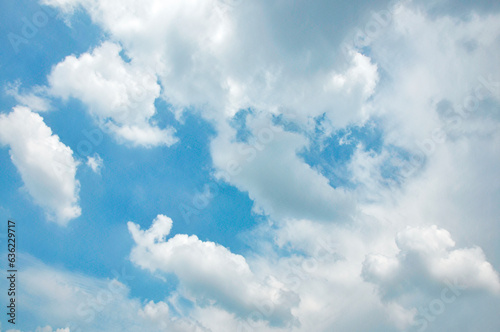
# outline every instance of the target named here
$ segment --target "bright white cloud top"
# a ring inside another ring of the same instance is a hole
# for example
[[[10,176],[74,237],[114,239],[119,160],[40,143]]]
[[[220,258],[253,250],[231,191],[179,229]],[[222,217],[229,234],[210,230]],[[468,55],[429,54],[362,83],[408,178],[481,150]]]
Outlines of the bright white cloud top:
[[[49,78],[51,94],[64,98],[73,97],[79,99],[89,106],[89,110],[101,123],[103,127],[111,130],[119,139],[130,142],[134,145],[153,146],[163,144],[169,146],[176,142],[172,129],[162,129],[150,124],[150,119],[155,113],[154,101],[159,95],[160,87],[157,83],[155,73],[149,73],[126,62],[118,55],[121,49],[117,44],[105,43],[91,54],[85,54],[77,59],[73,56],[69,56],[55,67]]]
[[[42,222],[36,213],[10,202],[0,205],[0,213],[32,218],[30,226],[61,241],[57,252],[37,240],[23,252],[24,272],[20,309],[31,317],[21,327],[23,331],[210,331],[214,332],[355,331],[495,331],[500,329],[500,230],[500,113],[500,6],[487,1],[455,4],[450,1],[334,2],[329,1],[171,0],[41,0],[41,8],[60,14],[52,16],[71,43],[40,66],[43,78],[36,79],[16,68],[21,76],[7,79],[0,123],[0,143],[5,147],[2,162],[11,158],[14,172],[6,166],[5,194],[24,184],[30,200],[47,214],[46,219],[68,227]],[[94,38],[75,37],[84,25],[97,31]],[[92,130],[100,135],[97,143],[84,135]],[[89,151],[79,151],[83,141]]]

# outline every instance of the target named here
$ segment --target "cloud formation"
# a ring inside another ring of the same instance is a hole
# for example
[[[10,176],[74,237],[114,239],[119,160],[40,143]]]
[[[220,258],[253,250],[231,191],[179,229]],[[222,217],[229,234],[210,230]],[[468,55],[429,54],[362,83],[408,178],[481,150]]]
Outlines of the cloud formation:
[[[128,227],[135,243],[131,253],[131,261],[139,266],[152,272],[158,271],[175,274],[188,295],[196,301],[213,301],[228,311],[244,317],[255,311],[257,307],[269,305],[272,309],[266,319],[275,324],[283,324],[294,320],[290,309],[298,303],[297,295],[288,290],[278,281],[271,277],[261,281],[251,270],[244,257],[231,253],[228,249],[213,242],[201,241],[194,235],[190,236],[182,234],[178,234],[171,238],[166,240],[172,226],[172,220],[164,215],[158,215],[149,229],[143,230],[136,224],[129,222]]]
[[[459,249],[453,249],[455,243],[452,239],[450,233],[434,225],[427,228],[409,228],[397,234],[396,243],[400,251],[394,258],[375,254],[369,254],[363,264],[363,275],[365,279],[379,285],[383,296],[394,297],[393,291],[398,289],[398,283],[405,282],[413,282],[417,285],[428,282],[444,283],[453,281],[468,289],[475,290],[483,290],[498,294],[500,290],[500,280],[498,274],[487,260],[482,250],[478,247]]]
[[[79,57],[69,56],[55,67],[48,78],[50,86],[50,94],[66,99],[70,97],[77,98],[87,105],[91,114],[96,118],[100,125],[112,132],[119,141],[129,142],[133,145],[149,147],[160,145],[170,146],[177,141],[172,128],[160,129],[151,119],[156,113],[154,102],[159,95],[160,90],[154,70],[140,67],[124,61],[120,55],[121,47],[115,43],[106,42],[89,53],[85,53]],[[78,80],[73,79],[78,76]]]
[[[43,118],[25,107],[17,106],[10,113],[0,115],[0,144],[9,146],[11,159],[21,175],[26,189],[36,204],[44,208],[47,213],[49,219],[65,226],[71,220],[81,215],[81,209],[78,203],[79,181],[75,178],[78,162],[74,159],[72,150],[61,142],[58,136],[53,134],[51,129],[45,124]]]

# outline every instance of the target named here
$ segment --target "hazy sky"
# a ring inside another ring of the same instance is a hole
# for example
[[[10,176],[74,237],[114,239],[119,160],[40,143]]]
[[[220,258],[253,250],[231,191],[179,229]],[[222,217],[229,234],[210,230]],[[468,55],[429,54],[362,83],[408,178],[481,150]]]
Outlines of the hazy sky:
[[[1,312],[1,331],[68,332],[88,331],[283,332],[500,331],[500,107],[500,2],[496,1],[168,0],[22,0],[0,2],[0,168],[1,272],[7,271],[7,219],[16,220],[18,272],[17,322],[14,327]],[[6,305],[8,284],[4,275],[0,282],[2,306]]]

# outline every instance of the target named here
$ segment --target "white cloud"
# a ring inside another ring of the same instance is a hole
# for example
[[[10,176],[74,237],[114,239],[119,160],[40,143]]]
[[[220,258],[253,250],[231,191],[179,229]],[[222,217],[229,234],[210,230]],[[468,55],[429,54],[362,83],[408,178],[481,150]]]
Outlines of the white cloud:
[[[27,326],[34,320],[40,322],[51,322],[51,326],[65,326],[55,329],[50,326],[37,327],[36,332],[60,332],[83,331],[95,332],[102,331],[125,331],[184,332],[193,331],[198,325],[200,332],[208,331],[195,320],[187,317],[180,317],[170,314],[167,302],[170,300],[143,303],[138,299],[129,297],[129,287],[115,277],[125,280],[131,277],[128,272],[124,275],[119,274],[112,278],[97,278],[52,267],[45,264],[30,256],[22,254],[17,256],[25,271],[19,275],[19,283],[23,285],[23,291],[18,295],[19,305],[18,310],[31,318],[22,322]],[[2,280],[0,283],[5,287],[6,281]]]
[[[243,192],[247,191],[251,199],[255,201],[254,210],[260,213],[269,214],[276,218],[307,218],[315,220],[332,221],[338,220],[345,221],[353,207],[353,202],[348,192],[342,189],[336,190],[329,185],[328,179],[313,169],[297,156],[298,152],[308,146],[309,142],[305,137],[297,133],[286,132],[279,126],[273,125],[271,121],[260,114],[254,118],[247,117],[247,126],[254,133],[254,137],[247,142],[236,142],[234,136],[219,135],[211,144],[213,162],[219,171],[215,174],[220,178],[234,185]]]
[[[86,165],[90,167],[95,173],[100,174],[100,172],[104,165],[103,163],[103,159],[98,155],[100,154],[95,153],[93,157],[89,156],[88,155]]]
[[[351,158],[348,163],[348,168],[350,173],[349,180],[356,185],[356,190],[357,196],[360,201],[382,201],[393,194],[392,188],[386,186],[393,184],[390,179],[385,179],[381,173],[381,169],[384,165],[392,157],[384,150],[378,154],[372,151],[366,151],[362,144],[358,144]],[[395,177],[396,177],[396,174],[391,174]]]
[[[500,164],[498,157],[499,152],[500,135],[496,134],[470,135],[436,146],[436,150],[430,158],[424,173],[419,177],[408,183],[404,195],[400,197],[398,211],[412,219],[426,220],[431,223],[437,224],[453,233],[459,243],[468,246],[478,245],[483,248],[496,268],[500,267],[500,257],[498,253],[498,239],[491,235],[499,232],[496,217],[500,211],[498,205],[494,203],[499,200],[500,179],[494,175]]]
[[[43,88],[35,88],[33,92],[25,93],[19,92],[20,84],[19,82],[15,82],[17,83],[7,85],[6,92],[10,96],[14,97],[17,102],[21,105],[25,106],[33,111],[38,112],[43,112],[48,111],[51,107],[50,102],[46,99],[36,94],[38,93],[42,93]]]
[[[365,121],[370,111],[362,105],[372,94],[378,79],[377,66],[366,56],[356,52],[349,53],[345,60],[335,49],[339,31],[345,30],[348,23],[338,12],[330,12],[328,18],[316,23],[326,25],[325,30],[316,29],[314,24],[300,26],[304,23],[290,24],[281,22],[281,12],[273,6],[263,3],[240,2],[237,6],[228,6],[226,1],[211,0],[167,1],[150,0],[140,3],[129,2],[125,5],[113,2],[98,2],[91,0],[45,0],[44,3],[60,8],[70,14],[78,6],[86,9],[94,22],[110,33],[112,39],[122,44],[135,67],[157,74],[164,88],[162,97],[180,111],[192,105],[204,110],[202,116],[220,122],[234,115],[240,109],[250,107],[276,113],[280,109],[293,109],[299,115],[301,122],[305,123],[312,117],[326,113],[338,128],[350,122]],[[290,47],[288,41],[281,39],[283,32],[279,29],[288,29],[285,34],[310,35],[299,40],[303,44],[307,44],[307,49],[296,49],[290,54],[286,54]],[[323,31],[328,31],[327,42],[310,43]],[[297,11],[307,12],[303,4],[294,4]],[[254,34],[266,28],[269,33]],[[320,5],[330,8],[331,4],[327,2]],[[110,89],[113,96],[112,87],[102,86],[105,90]],[[281,23],[287,27],[274,26]],[[348,8],[354,11],[360,8]]]
[[[202,332],[207,332],[212,331],[199,322],[199,320],[192,318],[184,319],[186,318],[176,317],[170,313],[169,305],[165,302],[161,301],[155,303],[154,301],[150,301],[138,310],[138,315],[142,320],[141,324],[136,327],[142,330],[147,329],[151,331],[167,332],[187,332],[191,331]],[[168,299],[169,304],[173,305],[173,298]],[[129,331],[137,331],[133,329]],[[191,317],[195,317],[192,314]]]
[[[363,275],[365,279],[378,285],[383,296],[390,298],[402,296],[406,290],[411,292],[411,286],[416,287],[421,291],[427,292],[426,287],[432,287],[432,283],[437,282],[444,286],[448,282],[453,282],[469,290],[484,290],[494,293],[500,293],[500,280],[498,274],[487,260],[482,250],[478,247],[454,249],[455,244],[449,232],[434,225],[426,228],[409,228],[399,233],[395,240],[400,251],[397,256],[391,257],[374,254],[368,255],[363,265]],[[413,285],[400,288],[403,282]]]
[[[244,317],[255,311],[258,306],[268,304],[273,307],[268,317],[262,317],[274,324],[288,324],[294,320],[290,310],[299,302],[296,294],[287,290],[280,282],[271,277],[261,280],[252,272],[244,257],[232,253],[224,247],[213,242],[201,241],[194,235],[190,236],[182,234],[178,234],[166,240],[172,226],[172,219],[159,214],[150,228],[144,231],[136,224],[129,222],[128,227],[136,245],[131,252],[131,261],[139,266],[152,272],[159,271],[166,273],[174,273],[179,279],[181,286],[186,292],[185,296],[191,297],[197,302],[201,303],[211,301],[228,311]]]
[[[485,108],[480,102],[489,99],[500,101],[500,84],[491,82],[499,81],[498,73],[500,69],[498,62],[492,61],[492,55],[499,52],[498,33],[500,25],[496,14],[482,16],[472,13],[468,19],[459,19],[444,15],[433,18],[409,4],[398,7],[394,14],[392,23],[370,46],[372,59],[393,83],[378,87],[373,107],[380,110],[380,115],[385,116],[386,143],[403,147],[413,151],[430,139],[438,139],[438,130],[453,129],[463,133],[475,128],[474,132],[482,131],[489,127],[487,122],[475,127],[476,121],[474,107]],[[438,105],[445,100],[449,105],[448,114],[439,114]],[[460,125],[452,124],[452,118],[460,115]],[[472,49],[467,47],[468,43],[476,46]],[[486,110],[481,118],[489,114]],[[436,34],[436,29],[441,32]]]
[[[149,301],[144,307],[139,310],[139,316],[158,325],[162,330],[166,330],[170,323],[169,318],[169,308],[166,303],[162,302],[155,303],[154,301]]]
[[[61,142],[58,136],[53,134],[51,130],[44,122],[42,117],[26,108],[18,105],[11,113],[0,115],[0,143],[9,146],[11,159],[21,175],[25,186],[35,203],[45,209],[49,218],[62,225],[67,224],[70,220],[80,216],[81,210],[78,204],[79,181],[75,179],[78,162],[74,160],[72,150]]]
[[[474,329],[489,328],[496,326],[498,319],[486,312],[489,306],[497,306],[500,301],[500,280],[498,274],[487,260],[481,248],[477,247],[455,249],[455,244],[448,231],[434,226],[421,226],[419,227],[409,227],[396,235],[397,251],[382,247],[378,249],[386,254],[368,254],[363,263],[362,275],[365,280],[374,284],[384,306],[391,315],[395,325],[404,330],[419,331],[429,328],[430,331],[439,331],[452,326],[469,326],[464,331],[474,325]],[[484,320],[467,325],[470,321],[465,314],[471,306],[484,313]]]
[[[49,76],[50,92],[54,95],[65,99],[72,97],[79,99],[88,105],[90,113],[97,118],[101,125],[113,132],[118,140],[146,147],[161,145],[170,146],[177,141],[172,128],[161,129],[155,125],[151,118],[156,114],[154,102],[161,92],[159,87],[154,70],[142,68],[134,64],[125,62],[120,56],[121,47],[116,44],[105,42],[90,53],[86,53],[77,58],[73,56],[66,57],[64,61],[55,66]],[[78,80],[73,79],[78,76]]]
[[[263,233],[276,237],[276,244],[289,254],[281,257],[269,254],[272,249],[259,243],[255,244],[256,248],[264,247],[256,263],[253,259],[251,264],[266,273],[272,273],[288,287],[299,294],[301,301],[295,312],[301,324],[300,331],[316,330],[321,331],[335,330],[340,331],[397,331],[394,326],[405,325],[409,314],[403,309],[399,310],[395,307],[387,307],[382,304],[370,284],[364,282],[360,275],[365,254],[376,248],[385,248],[386,243],[380,239],[385,237],[385,231],[380,227],[385,223],[363,215],[348,225],[328,223],[320,223],[308,220],[289,220],[279,225],[275,231],[264,226]],[[363,320],[356,319],[362,316]]]

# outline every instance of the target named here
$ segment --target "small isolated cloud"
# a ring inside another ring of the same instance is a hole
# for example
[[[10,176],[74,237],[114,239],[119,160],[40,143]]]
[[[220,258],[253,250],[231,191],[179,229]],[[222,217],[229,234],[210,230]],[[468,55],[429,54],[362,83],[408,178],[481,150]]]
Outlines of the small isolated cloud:
[[[80,216],[81,210],[78,203],[79,181],[75,179],[78,163],[73,157],[73,151],[59,140],[58,136],[53,134],[51,130],[44,122],[43,118],[26,107],[16,106],[11,113],[0,115],[0,144],[9,146],[11,159],[22,177],[25,187],[36,204],[44,208],[49,218],[61,225],[66,225],[70,220]]]
[[[94,156],[88,156],[87,159],[86,165],[90,167],[95,173],[100,174],[100,172],[103,166],[104,166],[103,161],[103,159],[98,155],[100,154],[95,153]]]
[[[12,96],[16,100],[18,104],[25,106],[33,111],[38,112],[44,112],[49,110],[51,106],[48,100],[36,94],[35,92],[40,92],[41,89],[37,89],[33,92],[27,93],[23,93],[19,91],[20,85],[19,81],[13,84],[9,84],[6,89],[6,94]]]
[[[368,255],[364,261],[362,274],[365,280],[377,285],[384,299],[394,299],[415,291],[424,293],[438,285],[445,285],[451,282],[456,283],[469,290],[481,290],[500,294],[500,280],[498,274],[486,259],[482,249],[478,247],[454,249],[455,244],[448,231],[434,225],[429,227],[410,227],[397,234],[396,241],[399,252],[396,256],[391,257],[375,254]]]
[[[138,224],[128,222],[128,228],[135,242],[135,246],[130,255],[131,261],[139,266],[152,272],[158,271],[176,274],[187,296],[200,303],[211,302],[241,317],[246,317],[258,308],[265,305],[268,309],[267,316],[262,318],[273,324],[280,325],[294,321],[291,310],[300,301],[295,293],[288,290],[282,284],[272,277],[268,277],[266,281],[261,281],[251,270],[244,257],[233,253],[226,248],[213,242],[199,240],[195,235],[178,234],[166,240],[172,226],[172,220],[164,215],[158,215],[148,230],[141,230]]]
[[[85,53],[79,57],[69,56],[55,67],[48,78],[50,85],[49,92],[64,99],[71,97],[79,99],[89,107],[89,111],[99,122],[103,127],[109,129],[114,134],[118,141],[128,142],[135,146],[142,146],[149,147],[161,145],[170,146],[178,140],[174,137],[175,130],[171,128],[160,129],[152,120],[156,112],[154,101],[159,97],[160,89],[155,72],[126,62],[120,57],[121,47],[111,42],[106,42],[89,53]],[[73,79],[78,76],[78,80]]]

